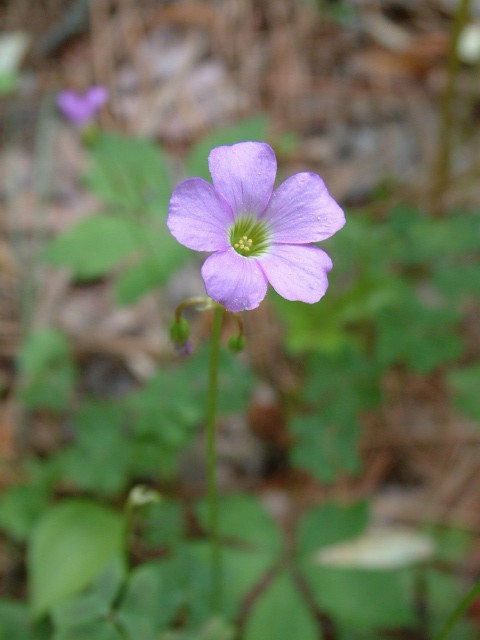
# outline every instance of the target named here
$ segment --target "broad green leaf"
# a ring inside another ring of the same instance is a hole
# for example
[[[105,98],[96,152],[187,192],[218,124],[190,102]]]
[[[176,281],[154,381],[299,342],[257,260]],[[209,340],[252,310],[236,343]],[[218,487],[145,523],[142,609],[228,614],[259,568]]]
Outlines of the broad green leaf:
[[[28,567],[31,609],[34,616],[38,617],[46,612],[59,602],[79,592],[94,581],[104,569],[108,560],[122,551],[124,541],[123,520],[118,514],[94,502],[78,499],[70,499],[53,506],[45,513],[32,532],[27,561]]]
[[[76,377],[76,371],[68,341],[65,336],[56,329],[48,328],[31,333],[23,344],[18,357],[19,365],[22,375],[22,383],[19,394],[22,402],[31,408],[46,408],[56,411],[61,411],[68,407],[72,395]]]
[[[123,632],[117,628],[114,622],[106,620],[97,620],[97,621],[76,627],[64,628],[55,632],[51,640],[125,640],[125,636]]]
[[[430,637],[434,638],[440,631],[452,611],[458,604],[465,595],[466,591],[465,585],[457,578],[442,571],[432,570],[428,570],[423,577],[425,584],[425,591],[428,596],[428,601],[429,613],[428,620],[430,631]],[[474,625],[466,616],[455,625],[450,635],[449,640],[478,640],[478,629],[475,630]]]
[[[25,603],[6,599],[0,599],[0,640],[50,640],[50,635],[48,631],[41,626],[33,624],[29,617],[29,612]]]
[[[311,509],[303,516],[298,525],[298,550],[302,555],[310,554],[322,547],[353,538],[360,534],[367,526],[369,517],[368,510],[368,505],[364,500],[350,505],[343,505],[331,502]]]
[[[244,636],[245,640],[264,640],[271,638],[277,640],[291,640],[295,638],[303,640],[318,640],[319,634],[314,616],[309,610],[304,600],[300,595],[290,576],[286,573],[281,573],[258,597],[248,618]]]
[[[265,548],[257,550],[250,550],[233,547],[223,546],[222,555],[224,574],[224,585],[222,590],[223,598],[223,614],[229,620],[235,620],[239,614],[242,604],[254,588],[258,586],[277,559],[275,553],[276,539],[275,534],[272,539],[272,549]]]
[[[232,625],[231,625],[223,619],[217,616],[210,619],[201,625],[200,629],[196,630],[192,635],[188,634],[189,635],[182,640],[234,640],[236,633]]]
[[[125,569],[123,560],[119,557],[115,557],[107,563],[104,570],[97,580],[85,593],[67,600],[62,601],[53,607],[51,614],[56,630],[82,626],[107,617],[112,607],[114,600],[117,595],[124,577]]]
[[[211,611],[211,545],[205,541],[186,544],[179,548],[170,569],[172,575],[176,574],[175,584],[184,595],[184,605],[188,610],[188,621],[189,627],[199,625],[207,618]],[[228,620],[234,620],[238,616],[243,600],[263,578],[272,565],[273,559],[270,550],[259,550],[223,545],[221,549],[222,565],[221,613]]]
[[[403,627],[413,625],[415,621],[414,602],[413,573],[409,570],[387,571],[379,571],[355,569],[340,569],[316,565],[309,561],[304,563],[304,571],[312,589],[316,602],[321,609],[338,621],[353,629],[359,628],[366,629]]]
[[[181,601],[180,593],[172,584],[171,576],[164,571],[169,565],[159,562],[150,562],[139,567],[133,571],[128,582],[124,596],[116,614],[117,618],[125,629],[128,635],[133,638],[138,637],[147,640],[156,640],[159,631],[165,627],[177,614]]]
[[[137,224],[111,215],[103,214],[97,214],[82,219],[68,230],[53,240],[46,249],[44,253],[44,259],[52,265],[69,268],[75,277],[82,280],[93,279],[104,275],[130,255],[144,245],[144,237]]]
[[[28,537],[34,524],[38,519],[48,503],[49,495],[45,488],[31,484],[13,486],[5,490],[0,498],[0,527],[9,535],[17,541],[24,542]]]
[[[170,630],[163,633],[159,636],[157,636],[157,640],[233,640],[237,637],[237,633],[233,625],[229,623],[219,616],[214,616],[205,621],[197,628],[188,631]]]
[[[172,186],[168,161],[161,148],[148,140],[111,134],[103,134],[91,149],[92,165],[86,177],[87,185],[107,203],[128,214],[149,212],[166,216]]]
[[[232,539],[239,543],[246,543],[247,547],[256,548],[268,552],[274,557],[281,551],[282,540],[278,526],[257,498],[246,494],[237,494],[221,498],[219,509],[219,527],[220,535],[227,539]],[[207,503],[202,503],[200,511],[203,525],[208,530],[207,511]]]
[[[208,165],[208,156],[211,149],[218,146],[225,145],[230,145],[242,141],[256,140],[261,141],[265,139],[267,133],[268,123],[267,116],[260,114],[229,126],[221,128],[206,136],[191,149],[186,161],[187,171],[190,176],[195,176],[202,177],[207,180],[211,180]]]
[[[474,420],[480,420],[480,397],[479,393],[480,379],[480,363],[474,363],[474,364],[453,370],[448,375],[448,381],[454,393],[454,400],[456,407]]]

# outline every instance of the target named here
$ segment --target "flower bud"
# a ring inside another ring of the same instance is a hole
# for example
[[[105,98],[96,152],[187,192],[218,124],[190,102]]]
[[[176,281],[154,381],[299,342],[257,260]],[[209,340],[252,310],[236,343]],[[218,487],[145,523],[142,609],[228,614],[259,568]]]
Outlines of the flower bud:
[[[237,336],[232,336],[229,341],[228,345],[230,349],[233,353],[237,353],[242,352],[244,348],[246,343],[246,339],[244,335],[235,335]]]
[[[171,325],[170,330],[170,337],[173,342],[179,347],[183,347],[188,340],[190,333],[190,327],[188,322],[185,318],[181,317],[175,319]]]
[[[128,504],[131,508],[136,509],[149,505],[156,504],[161,501],[161,497],[158,492],[145,485],[136,485],[131,490],[128,496]]]

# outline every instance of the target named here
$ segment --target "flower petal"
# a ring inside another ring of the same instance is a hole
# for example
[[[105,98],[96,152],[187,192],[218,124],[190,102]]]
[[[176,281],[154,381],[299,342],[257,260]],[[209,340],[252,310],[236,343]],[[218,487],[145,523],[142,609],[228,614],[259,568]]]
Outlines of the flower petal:
[[[283,182],[273,193],[267,208],[261,219],[270,224],[274,242],[293,244],[304,244],[323,240],[331,236],[345,224],[345,217],[341,208],[330,195],[323,181],[319,175],[314,173],[302,172],[294,175]]]
[[[234,249],[215,253],[208,258],[203,265],[201,273],[205,283],[207,294],[212,298],[224,306],[230,311],[237,312],[256,308],[265,297],[268,285],[266,278],[256,259],[246,258],[236,253]]]
[[[275,180],[277,165],[274,151],[268,144],[257,142],[243,142],[228,146],[224,146],[213,148],[208,157],[210,171],[215,189],[220,192],[231,206],[235,215],[244,213],[259,214],[265,209],[271,196]]]
[[[93,114],[100,109],[108,99],[108,91],[105,86],[99,85],[92,85],[87,91],[84,96],[85,101],[91,107]]]
[[[215,190],[210,183],[200,178],[191,178],[182,182],[174,189],[170,201],[167,225],[174,237],[182,244],[192,249],[200,251],[212,251],[223,250],[229,247],[227,230],[233,219],[233,213],[228,205]]]
[[[59,93],[57,97],[57,105],[64,117],[74,124],[80,125],[86,123],[91,117],[90,106],[86,105],[84,99],[73,91],[65,90]]]
[[[324,251],[317,247],[302,245],[294,245],[274,244],[271,248],[270,253],[262,257],[260,261],[261,266],[269,282],[280,295],[290,301],[296,300],[308,303],[317,303],[325,293],[328,287],[327,273],[332,269],[332,261]]]

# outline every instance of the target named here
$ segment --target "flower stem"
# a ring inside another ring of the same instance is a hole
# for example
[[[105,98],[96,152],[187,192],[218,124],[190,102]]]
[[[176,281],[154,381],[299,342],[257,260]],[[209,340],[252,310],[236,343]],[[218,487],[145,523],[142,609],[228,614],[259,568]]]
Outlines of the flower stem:
[[[438,140],[436,158],[433,168],[434,172],[433,179],[432,208],[434,216],[441,217],[444,213],[444,194],[451,180],[451,172],[453,144],[453,136],[456,123],[455,108],[456,85],[458,73],[460,69],[460,62],[458,54],[458,45],[460,36],[469,16],[470,10],[470,0],[458,0],[454,18],[446,69],[446,82],[440,104]]]
[[[440,632],[436,635],[434,640],[446,640],[455,626],[470,606],[480,595],[480,580],[478,580],[460,602],[450,615]]]
[[[207,438],[207,486],[208,520],[211,549],[211,568],[212,572],[211,595],[211,601],[212,613],[218,613],[220,608],[221,590],[221,557],[219,539],[218,512],[218,491],[216,473],[217,465],[215,439],[216,434],[215,423],[217,406],[219,350],[224,308],[218,305],[214,309],[211,339],[206,420]]]

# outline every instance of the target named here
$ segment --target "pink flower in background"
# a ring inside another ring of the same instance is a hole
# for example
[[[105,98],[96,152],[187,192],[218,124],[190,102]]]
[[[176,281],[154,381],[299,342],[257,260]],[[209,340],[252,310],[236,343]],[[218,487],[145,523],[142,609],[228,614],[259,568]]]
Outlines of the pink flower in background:
[[[74,125],[79,127],[83,127],[93,120],[102,106],[104,105],[108,98],[108,92],[106,88],[99,85],[91,86],[91,87],[83,93],[78,93],[71,90],[64,90],[59,93],[57,97],[57,105],[63,116]]]
[[[209,167],[214,185],[198,177],[185,180],[174,189],[171,199],[167,224],[174,237],[182,244],[193,250],[215,252],[203,263],[202,274],[208,295],[232,312],[255,309],[266,296],[268,282],[285,299],[315,303],[324,295],[328,286],[327,274],[333,266],[329,256],[321,249],[310,244],[330,237],[345,224],[344,213],[329,193],[322,179],[317,174],[304,172],[293,175],[273,191],[277,167],[274,151],[267,143],[243,142],[230,146],[223,146],[212,149],[209,156]]]

